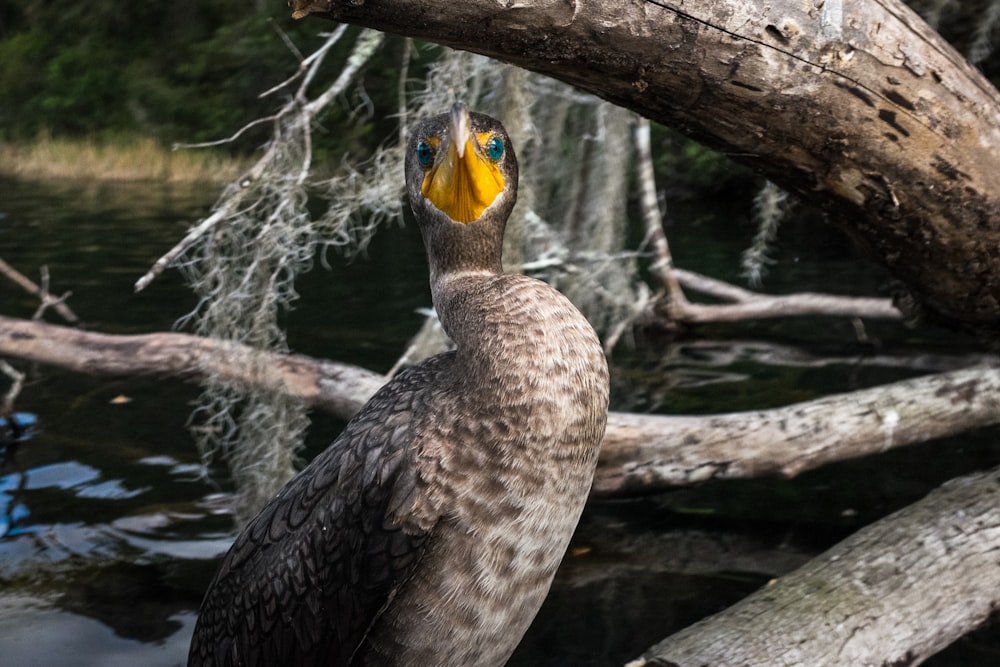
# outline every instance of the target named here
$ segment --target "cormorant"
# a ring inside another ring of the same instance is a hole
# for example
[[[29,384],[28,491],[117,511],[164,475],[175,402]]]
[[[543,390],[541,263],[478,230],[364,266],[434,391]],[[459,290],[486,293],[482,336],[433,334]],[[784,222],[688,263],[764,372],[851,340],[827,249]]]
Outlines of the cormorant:
[[[508,135],[498,121],[455,104],[451,111],[417,125],[408,144],[405,167],[408,196],[426,247],[434,307],[457,348],[399,373],[362,408],[332,445],[293,478],[240,534],[225,558],[204,599],[190,649],[189,666],[401,665],[427,667],[504,665],[544,600],[587,498],[606,421],[609,388],[607,364],[594,329],[565,297],[541,281],[501,271],[501,248],[505,225],[516,198],[518,167]]]

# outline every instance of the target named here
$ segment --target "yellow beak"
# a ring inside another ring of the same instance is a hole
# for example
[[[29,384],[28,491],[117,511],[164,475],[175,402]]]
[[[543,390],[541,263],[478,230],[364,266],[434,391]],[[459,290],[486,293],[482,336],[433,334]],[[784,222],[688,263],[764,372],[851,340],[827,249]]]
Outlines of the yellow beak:
[[[442,142],[446,149],[425,175],[422,185],[422,194],[455,222],[469,223],[478,219],[504,188],[504,178],[496,162],[486,156],[482,144],[492,136],[488,132],[477,136],[471,132],[471,122],[467,108],[461,103],[454,105],[450,113],[449,136]]]

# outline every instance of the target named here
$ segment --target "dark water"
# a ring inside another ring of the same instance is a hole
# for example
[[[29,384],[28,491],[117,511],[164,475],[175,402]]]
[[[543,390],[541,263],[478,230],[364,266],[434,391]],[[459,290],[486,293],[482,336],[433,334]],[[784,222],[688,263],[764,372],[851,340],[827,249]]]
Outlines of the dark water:
[[[4,455],[0,476],[0,665],[183,665],[197,605],[220,557],[234,535],[226,509],[227,479],[209,483],[198,477],[198,457],[184,425],[198,389],[173,381],[99,379],[18,363],[30,376],[15,408],[38,422]],[[920,497],[950,476],[995,465],[1000,458],[995,428],[866,460],[835,465],[788,481],[760,480],[706,486],[639,500],[598,503],[589,507],[550,598],[510,665],[619,665],[672,632],[730,604],[864,525]],[[614,408],[691,414],[775,406],[966,364],[977,351],[971,342],[935,331],[910,331],[897,324],[869,323],[862,342],[847,321],[812,319],[710,328],[711,341],[643,340],[613,358]],[[0,180],[0,256],[32,278],[47,264],[53,292],[73,291],[69,303],[90,329],[118,334],[168,330],[195,302],[176,275],[169,272],[139,296],[132,293],[132,283],[211,203],[213,192],[146,185],[52,186]],[[383,229],[365,258],[314,271],[300,283],[301,302],[288,319],[292,346],[298,351],[386,371],[421,323],[416,309],[429,304],[424,262],[415,229]],[[783,227],[779,267],[766,285],[775,292],[809,289],[862,294],[886,293],[888,280],[878,268],[859,260],[842,236],[815,221]],[[679,266],[734,280],[739,252],[754,232],[738,213],[674,209],[670,238]],[[997,632],[987,629],[961,640],[927,665],[997,665]],[[0,278],[0,314],[30,318],[36,303]],[[318,416],[310,434],[310,454],[331,441],[341,424]]]

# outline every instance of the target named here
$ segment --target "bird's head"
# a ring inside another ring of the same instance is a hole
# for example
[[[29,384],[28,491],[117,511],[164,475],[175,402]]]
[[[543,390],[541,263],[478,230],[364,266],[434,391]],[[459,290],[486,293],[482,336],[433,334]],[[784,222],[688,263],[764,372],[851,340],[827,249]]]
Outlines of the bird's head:
[[[516,197],[518,168],[515,155],[508,135],[500,122],[484,114],[470,113],[462,103],[456,103],[450,112],[425,120],[413,130],[406,154],[406,180],[411,206],[421,224],[436,221],[472,225],[483,221],[498,220],[505,223]]]

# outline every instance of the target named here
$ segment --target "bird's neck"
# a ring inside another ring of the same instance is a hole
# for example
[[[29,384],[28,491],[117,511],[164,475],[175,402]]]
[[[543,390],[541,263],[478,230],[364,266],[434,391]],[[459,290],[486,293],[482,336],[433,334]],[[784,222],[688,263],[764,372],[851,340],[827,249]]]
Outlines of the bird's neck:
[[[432,273],[431,286],[433,303],[439,319],[445,331],[460,350],[482,345],[480,339],[488,313],[496,309],[499,305],[491,301],[491,285],[502,278],[500,271],[479,268],[460,268]]]
[[[511,300],[520,301],[518,282],[525,277],[480,269],[444,272],[432,284],[432,294],[434,305],[443,328],[456,346],[459,366],[463,374],[468,374],[470,380],[481,375],[484,383],[504,372],[504,359],[510,359],[513,352],[509,347],[527,325],[519,313],[510,313]]]
[[[463,376],[460,380],[476,382],[477,386],[502,390],[519,378],[524,381],[514,384],[527,386],[528,381],[520,376],[537,374],[536,361],[558,358],[566,350],[592,342],[582,332],[593,334],[582,317],[566,300],[544,283],[521,275],[482,270],[446,272],[432,283],[432,293],[438,316],[445,331],[455,343],[457,351],[457,373]]]
[[[435,224],[422,225],[421,231],[428,259],[432,289],[438,282],[447,282],[449,278],[455,275],[484,272],[496,274],[502,273],[502,261],[501,256],[505,223],[499,218],[491,215],[488,219],[469,224],[439,221]]]

